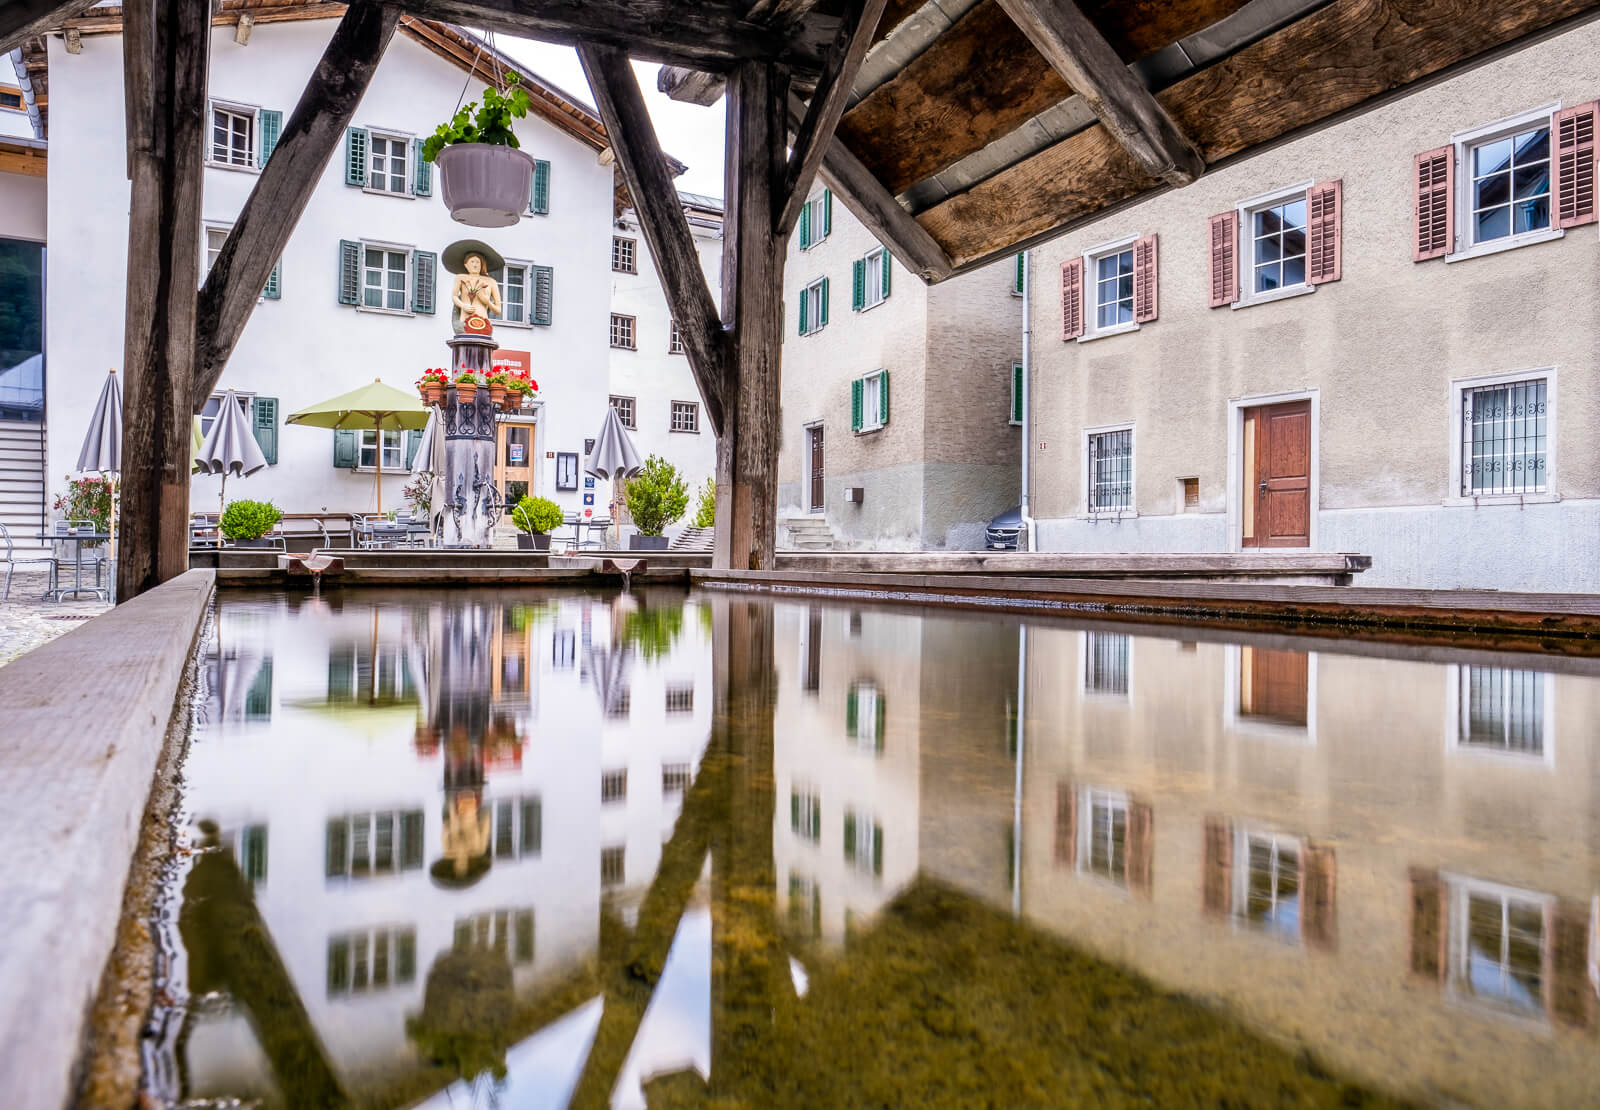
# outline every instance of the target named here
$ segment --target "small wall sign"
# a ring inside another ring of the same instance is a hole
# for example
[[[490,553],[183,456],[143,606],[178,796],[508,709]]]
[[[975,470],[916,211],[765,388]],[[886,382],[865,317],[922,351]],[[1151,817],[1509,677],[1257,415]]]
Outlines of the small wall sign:
[[[586,476],[584,479],[584,487],[587,489],[595,489],[596,481],[593,476]]]
[[[585,493],[583,496],[583,504],[586,506],[593,506],[595,502],[595,494],[591,493]]]

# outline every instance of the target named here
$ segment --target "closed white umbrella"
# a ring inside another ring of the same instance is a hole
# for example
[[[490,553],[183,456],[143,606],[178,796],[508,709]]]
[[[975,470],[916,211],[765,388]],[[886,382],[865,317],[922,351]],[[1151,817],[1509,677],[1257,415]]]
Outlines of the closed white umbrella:
[[[587,472],[604,480],[631,477],[643,470],[643,462],[615,408],[608,405],[605,418],[591,454]]]
[[[225,479],[231,474],[241,477],[250,475],[266,467],[267,463],[246,417],[239,397],[230,389],[223,397],[218,414],[209,433],[203,441],[194,464],[196,469],[222,476],[222,488],[219,494],[219,513],[225,509]],[[220,518],[217,545],[221,545]]]
[[[446,444],[439,418],[439,409],[431,407],[428,421],[422,432],[422,439],[417,448],[411,471],[412,475],[426,475],[429,479],[429,521],[430,530],[437,539],[439,531],[436,523],[442,515],[444,498],[444,483],[447,464],[445,456]]]
[[[108,374],[97,401],[77,463],[77,470],[101,472],[111,476],[111,503],[108,515],[109,552],[111,561],[108,600],[115,604],[115,542],[117,507],[116,476],[120,474],[120,461],[122,434],[122,406],[120,389],[113,368]]]

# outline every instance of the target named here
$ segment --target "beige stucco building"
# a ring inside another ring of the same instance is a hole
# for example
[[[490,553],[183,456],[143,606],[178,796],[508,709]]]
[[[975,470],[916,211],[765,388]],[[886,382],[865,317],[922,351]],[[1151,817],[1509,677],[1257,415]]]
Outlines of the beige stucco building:
[[[1012,264],[1000,264],[929,288],[894,260],[841,201],[818,186],[801,227],[790,240],[785,271],[781,438],[779,465],[780,540],[819,535],[839,549],[898,551],[982,547],[984,523],[1019,499],[1020,436],[1013,409],[1013,373],[1021,354],[1021,305]]]
[[[1231,552],[1267,545],[1371,554],[1367,585],[1600,590],[1600,447],[1591,433],[1600,403],[1595,364],[1600,305],[1593,280],[1600,263],[1593,180],[1593,102],[1600,93],[1600,24],[1587,22],[1210,173],[1191,185],[1122,209],[1032,251],[1031,506],[1040,550]],[[1133,256],[1147,242],[1154,257]]]

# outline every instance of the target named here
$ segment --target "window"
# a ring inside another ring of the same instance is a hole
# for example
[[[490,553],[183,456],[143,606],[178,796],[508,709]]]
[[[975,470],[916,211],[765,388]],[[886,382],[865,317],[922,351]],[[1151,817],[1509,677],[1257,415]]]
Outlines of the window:
[[[356,814],[332,819],[327,823],[325,843],[325,876],[358,878],[420,869],[423,865],[423,811],[418,809],[407,811],[390,811]]]
[[[889,422],[889,388],[887,371],[879,370],[866,375],[852,383],[852,426],[854,431],[859,433],[879,430]]]
[[[1092,300],[1094,307],[1093,330],[1102,331],[1134,324],[1134,249],[1130,246],[1125,249],[1113,250],[1089,259],[1093,281]]]
[[[631,689],[625,685],[618,689],[611,692],[605,708],[607,717],[613,719],[625,719],[629,717],[631,710]]]
[[[620,803],[626,801],[627,789],[627,769],[603,772],[601,787],[601,798],[602,804]]]
[[[886,249],[879,248],[853,263],[853,310],[860,311],[871,308],[881,303],[889,296],[891,268],[890,259]]]
[[[673,355],[684,354],[685,350],[680,331],[675,320],[670,320],[669,325],[669,346],[668,353]]]
[[[675,432],[698,433],[698,403],[690,402],[672,401],[671,406],[671,416],[670,431]]]
[[[410,271],[411,251],[367,245],[363,247],[363,282],[361,306],[368,309],[401,312],[407,312],[410,299]]]
[[[221,405],[224,399],[224,394],[213,394],[206,402],[199,415],[202,439],[209,436],[216,419],[221,410]],[[242,412],[249,416],[251,395],[235,393]]]
[[[252,168],[256,165],[255,150],[256,114],[253,109],[213,105],[210,153],[209,162],[215,165]]]
[[[801,336],[810,334],[825,326],[828,321],[828,278],[820,278],[802,289],[800,295],[799,328]]]
[[[845,861],[858,871],[881,878],[883,868],[882,853],[883,841],[881,824],[869,816],[847,809],[844,818],[843,852]]]
[[[1461,394],[1461,497],[1541,494],[1548,491],[1549,449],[1552,409],[1548,379],[1539,377],[1464,388]]]
[[[604,888],[623,884],[625,880],[625,846],[620,845],[601,848],[601,881]]]
[[[1547,722],[1550,709],[1550,674],[1522,669],[1461,665],[1456,668],[1456,695],[1453,708],[1456,717],[1454,733],[1456,747],[1478,751],[1499,752],[1545,757],[1550,755]]]
[[[1184,477],[1179,479],[1180,506],[1179,512],[1187,512],[1198,509],[1200,502],[1198,477]]]
[[[788,880],[787,918],[790,931],[802,938],[816,938],[821,936],[820,918],[821,914],[820,891],[814,878],[791,873]]]
[[[846,726],[847,735],[859,747],[869,751],[882,752],[884,735],[885,704],[880,691],[872,681],[862,681],[851,685],[847,699]]]
[[[1087,510],[1090,514],[1110,512],[1120,513],[1132,510],[1133,436],[1132,427],[1087,433]]]
[[[398,471],[404,469],[405,455],[403,441],[404,432],[396,429],[386,429],[382,431],[383,441],[382,468],[387,471]],[[375,469],[377,465],[376,453],[378,432],[373,429],[362,430],[359,450],[358,467],[362,469]]]
[[[1307,206],[1305,189],[1301,189],[1245,211],[1246,247],[1245,290],[1247,298],[1306,286]]]
[[[530,279],[533,272],[532,264],[525,261],[507,259],[505,267],[497,276],[501,284],[503,311],[496,319],[508,325],[526,326],[532,323],[529,311],[531,300]]]
[[[327,993],[330,998],[413,983],[416,972],[416,932],[414,927],[365,929],[330,936],[327,949]]]
[[[664,796],[683,793],[688,787],[692,780],[691,766],[686,763],[679,764],[662,764],[662,791]]]
[[[538,796],[526,796],[518,798],[499,799],[485,804],[491,815],[492,847],[495,859],[513,859],[538,856],[542,849],[542,799]]]
[[[694,687],[692,682],[676,682],[667,684],[665,692],[665,708],[667,715],[692,713],[694,708]]]
[[[1300,845],[1297,840],[1240,832],[1241,852],[1247,862],[1239,877],[1243,889],[1234,896],[1235,911],[1241,919],[1262,930],[1286,939],[1299,941],[1301,929]]]
[[[636,349],[635,334],[635,317],[612,313],[610,317],[610,346],[614,348],[629,349]]]
[[[1463,206],[1462,244],[1470,246],[1551,229],[1551,129],[1547,114],[1531,125],[1524,125],[1483,139],[1464,143],[1466,175],[1466,202]]]
[[[614,236],[612,241],[611,258],[611,267],[613,271],[627,273],[637,273],[636,254],[636,240],[629,238]]]
[[[611,406],[617,410],[621,423],[627,428],[636,429],[636,405],[635,398],[612,395],[610,399]]]
[[[1128,805],[1126,796],[1099,790],[1088,790],[1085,809],[1089,817],[1085,831],[1087,843],[1082,857],[1084,870],[1121,884],[1127,883],[1127,839]]]
[[[205,263],[202,275],[202,282],[210,272],[220,254],[230,231],[229,227],[208,225],[205,229]]]
[[[824,240],[831,232],[831,191],[824,189],[809,199],[801,211],[798,227],[800,239],[800,249],[806,250]]]
[[[410,193],[410,177],[408,173],[410,138],[371,131],[370,138],[369,170],[367,185],[370,190],[404,196]]]
[[[1538,1017],[1545,1015],[1544,988],[1545,898],[1487,883],[1464,882],[1452,885],[1451,985],[1455,990],[1496,1009]]]
[[[459,952],[474,948],[497,952],[518,965],[532,963],[534,956],[534,912],[532,908],[515,910],[506,908],[484,911],[455,919],[454,927],[454,949]]]
[[[1126,697],[1130,691],[1129,681],[1131,640],[1127,634],[1093,632],[1085,632],[1080,647],[1083,654],[1082,685],[1085,693],[1108,694]]]
[[[19,110],[23,110],[23,101],[20,92],[12,91],[8,89],[0,89],[0,108]]]
[[[821,833],[821,814],[820,797],[815,791],[807,791],[803,793],[798,790],[791,790],[791,831],[797,835],[813,842],[819,842]]]

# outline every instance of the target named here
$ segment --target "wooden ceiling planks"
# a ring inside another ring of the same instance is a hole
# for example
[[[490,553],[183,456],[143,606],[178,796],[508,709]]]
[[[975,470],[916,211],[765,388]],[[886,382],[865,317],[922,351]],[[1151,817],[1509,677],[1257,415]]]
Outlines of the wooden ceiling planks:
[[[1157,97],[1211,163],[1244,152],[1569,18],[1600,8],[1600,0],[1498,0],[1493,4],[1438,0],[1337,0],[1227,59],[1175,84]],[[961,270],[979,264],[1158,186],[1098,124],[1075,134],[916,216]],[[891,146],[875,134],[864,145]]]
[[[891,80],[878,87],[845,115],[838,135],[895,195],[980,149],[1070,96],[1073,91],[993,0],[984,0]],[[1082,9],[1124,61],[1131,62],[1216,23],[1241,8],[1247,0],[1188,0],[1182,4],[1149,0],[1085,0]]]

